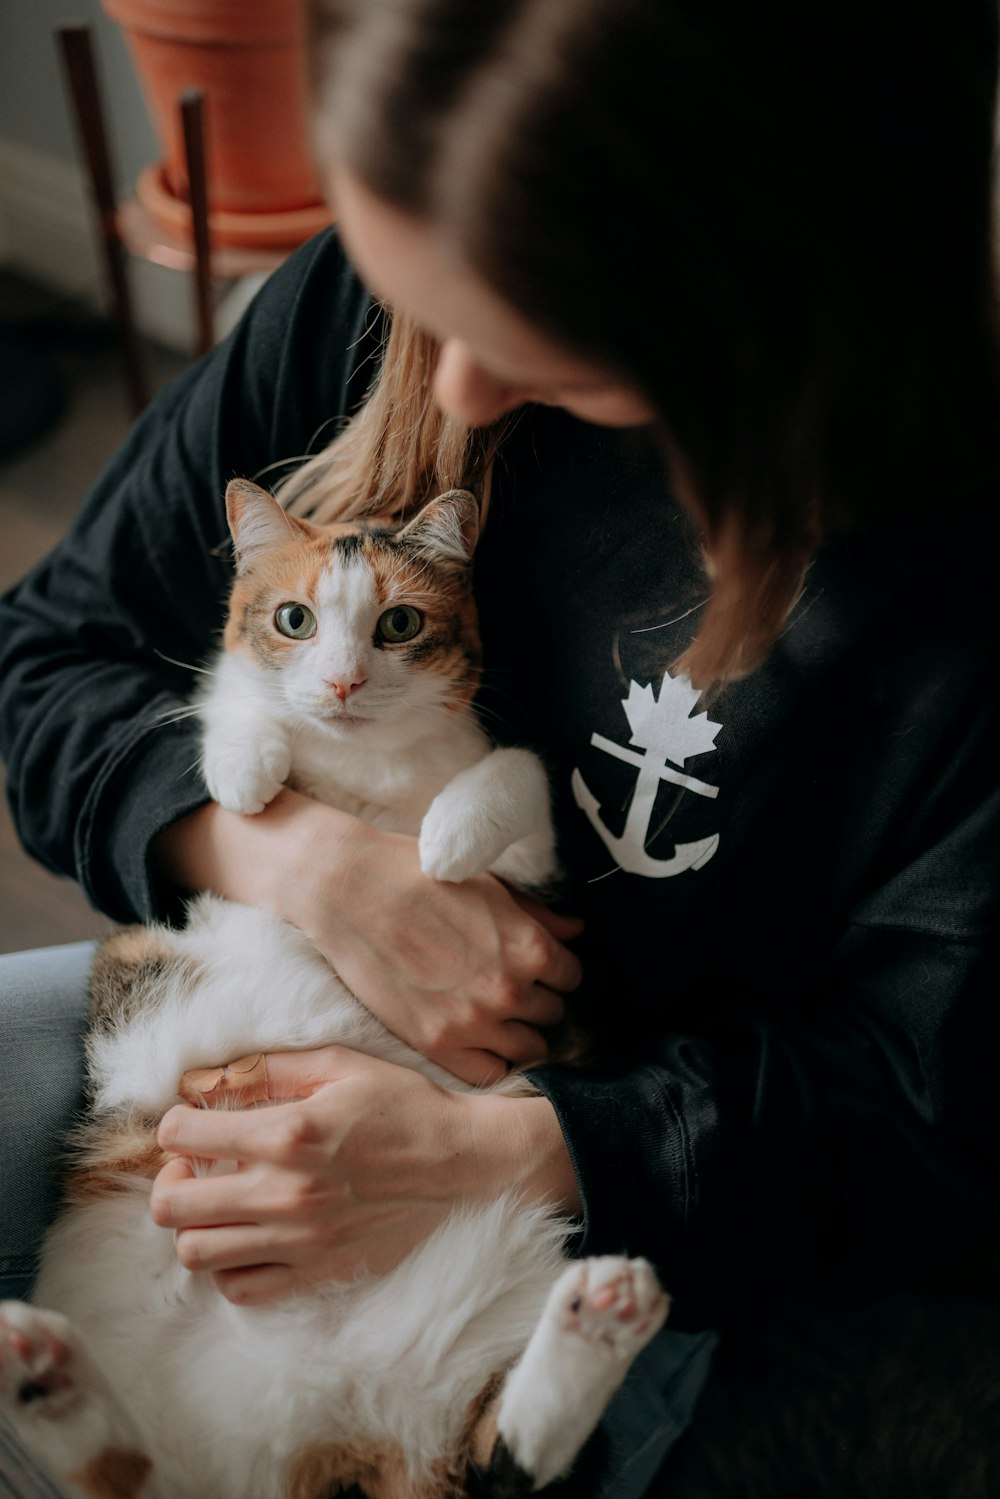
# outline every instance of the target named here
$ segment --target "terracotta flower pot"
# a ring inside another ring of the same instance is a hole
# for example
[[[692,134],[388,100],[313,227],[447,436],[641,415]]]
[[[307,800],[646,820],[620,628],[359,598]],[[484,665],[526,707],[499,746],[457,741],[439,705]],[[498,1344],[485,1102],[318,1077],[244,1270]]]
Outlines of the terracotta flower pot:
[[[255,242],[294,243],[303,237],[301,226],[306,220],[316,229],[329,219],[309,152],[306,121],[304,0],[102,0],[103,8],[123,29],[164,153],[161,186],[180,206],[188,191],[178,97],[188,87],[202,88],[206,101],[206,147],[210,218],[260,216]],[[276,225],[269,233],[262,218],[287,214],[298,219],[294,230]],[[183,215],[174,214],[173,230],[183,229]]]

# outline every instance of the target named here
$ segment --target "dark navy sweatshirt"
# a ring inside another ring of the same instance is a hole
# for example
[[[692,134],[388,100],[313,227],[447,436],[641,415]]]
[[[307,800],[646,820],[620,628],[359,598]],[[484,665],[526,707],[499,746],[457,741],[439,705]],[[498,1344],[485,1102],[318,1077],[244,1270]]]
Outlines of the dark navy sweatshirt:
[[[1000,887],[1000,553],[996,494],[944,495],[933,513],[825,545],[787,627],[763,668],[701,702],[676,667],[708,596],[696,538],[647,435],[590,427],[557,410],[527,409],[500,453],[492,507],[475,562],[485,650],[484,722],[500,738],[537,747],[551,772],[569,908],[587,918],[580,949],[588,976],[576,1002],[596,1038],[589,1066],[535,1071],[563,1126],[585,1207],[577,1249],[647,1255],[675,1296],[675,1326],[712,1324],[778,1290],[820,1298],[874,1293],[1000,1227],[1000,1016],[998,891]],[[379,349],[379,315],[329,233],[308,244],[270,280],[230,339],[159,395],[98,482],[66,539],[0,606],[0,738],[13,814],[27,849],[51,868],[77,877],[95,905],[119,920],[179,918],[179,893],[157,886],[149,846],[161,830],[207,800],[192,722],[164,725],[163,712],[191,696],[190,671],[217,646],[231,574],[223,498],[226,481],[314,450],[363,399]]]

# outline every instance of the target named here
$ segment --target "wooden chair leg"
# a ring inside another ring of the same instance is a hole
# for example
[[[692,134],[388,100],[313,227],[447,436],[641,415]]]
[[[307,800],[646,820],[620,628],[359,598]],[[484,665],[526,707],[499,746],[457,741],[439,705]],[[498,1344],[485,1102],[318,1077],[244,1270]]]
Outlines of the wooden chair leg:
[[[126,272],[125,251],[118,232],[113,174],[89,27],[82,24],[66,24],[57,29],[65,80],[72,104],[78,141],[86,166],[100,233],[104,270],[115,318],[133,415],[138,415],[148,403],[148,390],[140,354]]]
[[[191,209],[195,259],[195,301],[197,336],[197,353],[201,355],[209,351],[214,345],[214,318],[212,302],[211,253],[208,208],[204,121],[204,95],[202,90],[192,88],[181,94],[180,103]]]

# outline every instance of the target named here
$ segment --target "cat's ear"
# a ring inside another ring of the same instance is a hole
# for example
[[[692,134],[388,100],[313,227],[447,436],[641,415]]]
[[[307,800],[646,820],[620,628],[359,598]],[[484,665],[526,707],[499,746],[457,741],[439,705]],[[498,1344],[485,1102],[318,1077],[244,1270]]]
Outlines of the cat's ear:
[[[237,572],[242,575],[266,552],[313,533],[307,523],[288,515],[271,495],[248,480],[234,479],[228,483],[225,496],[227,516],[236,554]]]
[[[430,501],[397,535],[434,560],[465,565],[471,559],[479,534],[479,506],[474,496],[466,490],[452,489]]]

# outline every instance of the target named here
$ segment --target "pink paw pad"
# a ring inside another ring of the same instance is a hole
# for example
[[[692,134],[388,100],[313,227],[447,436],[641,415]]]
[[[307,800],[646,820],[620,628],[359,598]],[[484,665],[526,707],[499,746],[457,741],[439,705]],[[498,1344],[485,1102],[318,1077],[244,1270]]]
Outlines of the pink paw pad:
[[[662,1290],[652,1268],[647,1262],[608,1256],[583,1262],[566,1274],[559,1320],[562,1329],[591,1341],[604,1343],[622,1352],[635,1352],[660,1328],[669,1310],[669,1299]]]
[[[67,1393],[75,1389],[74,1381],[66,1369],[72,1357],[72,1350],[48,1315],[18,1303],[8,1303],[0,1308],[0,1403],[20,1409],[44,1401],[53,1414],[67,1405]]]

